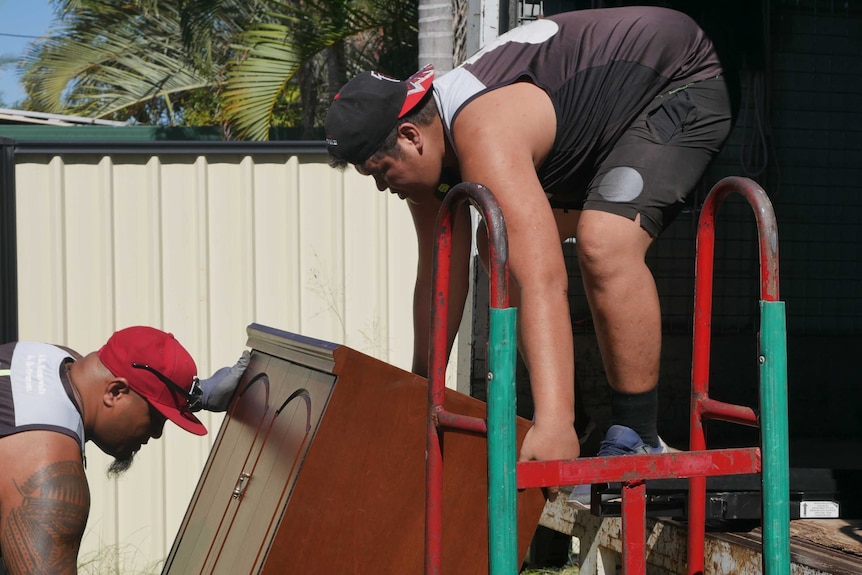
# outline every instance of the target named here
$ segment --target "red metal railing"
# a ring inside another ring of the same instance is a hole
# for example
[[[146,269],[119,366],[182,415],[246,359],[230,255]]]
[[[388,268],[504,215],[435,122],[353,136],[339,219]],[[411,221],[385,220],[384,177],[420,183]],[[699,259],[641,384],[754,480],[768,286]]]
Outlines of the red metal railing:
[[[429,355],[428,413],[426,435],[426,501],[425,534],[425,575],[439,575],[442,556],[443,455],[441,448],[441,430],[450,429],[486,434],[488,428],[485,420],[447,412],[443,407],[448,340],[448,305],[452,232],[457,208],[468,202],[478,210],[485,223],[489,238],[489,267],[491,308],[508,309],[508,246],[504,220],[496,200],[486,187],[472,183],[461,183],[448,192],[438,215],[436,226],[433,267],[434,272],[431,311],[431,337]],[[515,497],[513,477],[511,498]]]
[[[690,419],[690,450],[706,450],[704,420],[713,419],[758,427],[761,423],[754,410],[709,398],[709,382],[714,263],[715,221],[718,208],[727,197],[735,193],[742,195],[754,211],[758,234],[760,270],[760,301],[773,303],[779,301],[778,245],[777,224],[771,202],[760,186],[748,178],[728,177],[716,184],[705,199],[699,220],[697,239],[692,374],[692,389]],[[688,534],[688,574],[693,575],[703,572],[706,504],[706,477],[694,476],[689,481]],[[768,440],[775,445],[771,451],[787,451],[786,438],[762,438],[762,444]],[[782,569],[789,558],[775,558],[764,552],[764,561],[777,563],[772,572]],[[763,485],[762,496],[766,501],[770,491],[778,488],[789,493],[789,486]],[[789,462],[777,461],[779,481],[783,482]],[[781,423],[779,427],[786,429],[786,401],[784,406],[774,406],[784,411],[784,423],[780,422],[780,414],[770,414]],[[784,526],[775,526],[783,533],[775,533],[773,537],[783,536],[785,540],[789,537]],[[783,549],[775,552],[784,555]],[[761,388],[768,384],[761,381]],[[763,471],[759,465],[755,471]],[[786,381],[781,385],[786,388]]]
[[[705,202],[699,225],[696,269],[692,382],[691,437],[690,451],[663,454],[584,458],[564,461],[522,462],[516,464],[517,488],[622,482],[621,501],[624,575],[646,574],[646,479],[686,478],[690,480],[689,502],[688,571],[690,575],[704,573],[705,495],[706,477],[761,472],[763,481],[764,572],[768,575],[789,575],[789,516],[785,513],[789,497],[787,449],[786,390],[786,359],[783,306],[778,300],[777,230],[771,204],[764,191],[751,180],[733,177],[723,179],[711,190]],[[769,340],[764,344],[762,332],[758,359],[761,364],[761,418],[749,407],[729,404],[708,398],[708,385],[715,214],[721,202],[731,193],[739,193],[752,205],[757,219],[761,270],[761,329]],[[505,308],[507,280],[505,225],[494,198],[485,188],[471,184],[453,188],[438,217],[435,260],[434,300],[432,306],[432,350],[430,354],[426,513],[426,575],[439,574],[441,537],[442,461],[439,445],[438,426],[479,431],[494,429],[492,423],[497,417],[489,400],[488,426],[474,418],[465,418],[442,411],[442,400],[446,361],[447,310],[451,229],[454,207],[469,199],[485,217],[491,249],[491,285],[492,305]],[[761,427],[761,447],[707,450],[702,420],[715,419]],[[489,524],[504,521],[503,531],[517,532],[515,512],[500,519],[489,514]],[[497,571],[491,562],[491,575],[515,575],[509,560],[505,569]],[[517,456],[513,445],[505,456],[513,463]],[[489,457],[489,477],[493,466]]]

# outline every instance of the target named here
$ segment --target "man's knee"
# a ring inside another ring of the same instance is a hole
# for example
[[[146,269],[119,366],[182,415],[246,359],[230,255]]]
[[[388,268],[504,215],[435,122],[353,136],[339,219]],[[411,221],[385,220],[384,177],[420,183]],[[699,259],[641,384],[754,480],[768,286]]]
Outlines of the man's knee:
[[[583,272],[597,279],[613,274],[621,269],[644,262],[646,251],[653,240],[649,233],[640,226],[638,216],[633,220],[619,215],[598,211],[585,211],[579,226],[576,244],[579,264]]]

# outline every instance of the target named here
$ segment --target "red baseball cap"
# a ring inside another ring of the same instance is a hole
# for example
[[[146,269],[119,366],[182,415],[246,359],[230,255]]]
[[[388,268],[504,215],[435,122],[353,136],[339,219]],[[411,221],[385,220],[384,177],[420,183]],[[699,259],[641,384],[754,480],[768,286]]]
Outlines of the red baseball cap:
[[[130,387],[147,401],[153,408],[185,430],[197,435],[205,435],[208,431],[190,410],[189,397],[193,389],[197,372],[196,364],[186,349],[169,333],[148,326],[132,326],[114,333],[97,354],[101,361],[115,376],[126,379]]]

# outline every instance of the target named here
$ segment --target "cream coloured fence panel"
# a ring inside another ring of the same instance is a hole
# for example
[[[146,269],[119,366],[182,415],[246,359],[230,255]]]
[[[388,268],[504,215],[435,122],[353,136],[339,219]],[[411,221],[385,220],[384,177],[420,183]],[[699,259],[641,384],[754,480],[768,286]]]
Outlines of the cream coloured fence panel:
[[[97,350],[116,328],[143,323],[173,332],[195,357],[202,377],[235,361],[245,347],[246,325],[256,322],[349,346],[409,370],[412,354],[412,293],[416,256],[415,238],[406,204],[391,195],[378,192],[370,178],[328,168],[324,155],[142,156],[21,156],[16,165],[20,339],[62,343],[84,353]],[[168,553],[223,416],[203,414],[211,434],[200,439],[167,424],[163,438],[144,447],[131,470],[117,480],[104,473],[111,460],[88,443],[88,470],[92,499],[88,531],[81,551],[82,573],[155,573]]]

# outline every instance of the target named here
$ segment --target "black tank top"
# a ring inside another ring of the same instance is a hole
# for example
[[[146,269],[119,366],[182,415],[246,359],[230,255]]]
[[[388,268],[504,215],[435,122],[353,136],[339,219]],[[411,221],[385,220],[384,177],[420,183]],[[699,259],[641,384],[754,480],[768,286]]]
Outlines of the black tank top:
[[[553,149],[537,173],[553,204],[564,206],[567,194],[581,192],[590,182],[598,165],[626,129],[655,96],[687,84],[719,75],[722,69],[711,42],[691,18],[680,12],[658,7],[624,7],[607,9],[574,11],[537,20],[502,35],[458,67],[434,81],[434,96],[448,137],[452,140],[453,123],[466,104],[485,92],[520,81],[529,81],[546,91],[552,100],[557,116],[557,129]]]

